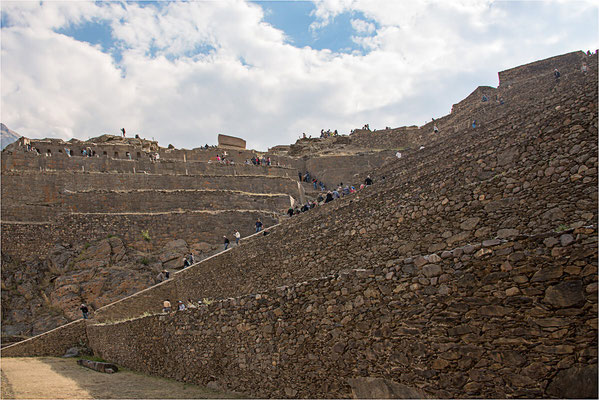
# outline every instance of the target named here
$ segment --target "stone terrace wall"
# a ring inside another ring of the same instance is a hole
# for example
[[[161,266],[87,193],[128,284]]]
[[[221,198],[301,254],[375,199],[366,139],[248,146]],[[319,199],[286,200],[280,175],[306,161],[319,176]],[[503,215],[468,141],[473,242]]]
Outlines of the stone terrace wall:
[[[494,102],[495,96],[497,92],[497,89],[492,87],[486,86],[480,86],[463,100],[456,104],[452,105],[452,113],[460,113],[466,111],[472,112],[478,107],[482,107],[489,104]],[[482,98],[483,94],[487,96],[489,101],[487,102],[482,102]],[[432,125],[431,128],[432,131]]]
[[[539,80],[540,77],[545,76],[553,77],[553,71],[556,67],[561,74],[573,72],[580,69],[581,62],[586,60],[587,56],[582,50],[569,53],[534,62],[506,70],[498,73],[500,83],[500,87],[508,86],[523,80],[531,79],[535,79]]]
[[[141,231],[147,229],[154,245],[161,246],[170,240],[183,239],[189,244],[201,242],[220,243],[223,235],[232,235],[232,229],[238,229],[242,235],[246,236],[253,232],[256,219],[260,218],[266,227],[278,223],[278,215],[261,211],[227,210],[201,212],[174,212],[138,214],[133,213],[111,214],[69,214],[58,217],[54,223],[38,223],[2,222],[2,252],[11,256],[36,255],[40,254],[44,255],[58,243],[79,243],[92,242],[110,235],[119,236],[126,244],[142,240]]]
[[[168,175],[211,175],[254,176],[259,175],[268,176],[293,177],[296,170],[275,166],[258,166],[242,164],[227,165],[214,162],[185,162],[170,160],[163,160],[153,163],[148,160],[126,160],[97,157],[55,157],[37,156],[31,152],[26,153],[18,152],[2,152],[2,173],[9,171],[71,171],[94,172],[127,173],[142,173]]]
[[[255,176],[239,177],[235,176],[181,175],[118,174],[71,172],[48,172],[19,171],[2,173],[2,221],[19,221],[50,222],[57,213],[64,212],[67,201],[72,203],[71,211],[82,211],[91,204],[85,197],[81,203],[73,202],[73,197],[82,196],[86,193],[96,191],[134,191],[153,190],[160,191],[203,190],[217,190],[239,191],[254,194],[288,194],[298,199],[297,179],[263,176]],[[228,208],[237,203],[223,202],[222,206]],[[109,203],[117,207],[118,203]]]
[[[6,347],[1,350],[2,357],[57,356],[61,356],[65,354],[66,350],[72,347],[88,347],[88,343],[86,331],[86,324],[84,320],[77,320],[50,331],[34,337]]]
[[[380,167],[390,160],[395,158],[394,151],[384,151],[375,153],[362,153],[357,155],[337,156],[325,156],[306,159],[304,171],[308,171],[315,177],[324,183],[329,188],[335,188],[341,181],[345,184],[357,184],[361,183],[361,177],[368,171],[376,167]]]
[[[241,191],[254,194],[269,194],[284,193],[293,195],[297,197],[297,177],[289,178],[262,176],[245,176],[241,177],[229,175],[222,176],[200,175],[111,174],[102,173],[17,171],[2,173],[2,192],[3,206],[9,204],[14,206],[20,200],[26,198],[28,203],[35,202],[41,202],[48,203],[57,201],[58,196],[64,193],[74,193],[98,190],[109,191],[154,190],[222,190]]]
[[[277,397],[348,398],[355,378],[375,377],[407,386],[412,396],[505,398],[510,397],[578,397],[595,396],[597,391],[597,235],[595,229],[581,228],[573,232],[555,233],[509,241],[492,240],[422,257],[393,260],[373,270],[357,270],[216,303],[206,307],[109,325],[88,326],[88,337],[95,354],[131,369],[192,383],[205,384],[212,380],[223,387],[257,397]]]
[[[411,126],[407,127],[402,127],[393,129],[372,131],[360,129],[355,130],[350,136],[352,145],[367,149],[391,149],[396,150],[414,146],[415,139],[418,135],[419,128],[416,126]]]
[[[176,290],[180,299],[232,296],[252,293],[272,287],[317,277],[355,265],[373,267],[401,256],[423,254],[455,247],[476,240],[544,232],[566,226],[581,226],[597,220],[597,157],[596,134],[596,91],[589,92],[589,86],[570,85],[567,92],[556,92],[552,100],[564,105],[558,115],[551,109],[542,113],[535,109],[509,108],[510,112],[526,121],[535,121],[528,126],[514,124],[509,118],[483,130],[465,131],[459,137],[442,139],[423,150],[402,158],[378,173],[378,182],[384,172],[388,181],[368,188],[354,196],[319,207],[282,224],[271,235],[233,250],[182,273],[185,282]],[[128,315],[134,309],[123,302],[114,313]],[[589,108],[585,114],[577,111],[584,106]],[[544,127],[539,135],[537,126]]]
[[[143,213],[179,211],[208,210],[212,211],[233,209],[278,212],[282,212],[291,206],[290,196],[286,194],[255,194],[223,190],[212,191],[198,190],[143,190],[139,191],[114,192],[110,191],[93,191],[59,194],[53,203],[44,202],[40,204],[6,203],[2,205],[2,221],[19,221],[25,219],[29,221],[53,221],[59,213],[127,213]]]

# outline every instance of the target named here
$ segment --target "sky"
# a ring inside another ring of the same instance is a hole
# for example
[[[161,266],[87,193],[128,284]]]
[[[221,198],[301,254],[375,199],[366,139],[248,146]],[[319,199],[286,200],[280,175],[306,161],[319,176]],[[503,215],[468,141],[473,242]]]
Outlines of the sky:
[[[252,1],[236,0],[186,1],[1,1],[0,120],[9,128],[31,138],[85,139],[107,133],[117,135],[124,126],[128,134],[158,140],[160,145],[189,149],[217,142],[218,133],[245,138],[249,148],[264,150],[275,145],[293,143],[303,133],[317,137],[323,128],[345,134],[368,123],[373,128],[419,125],[449,113],[452,105],[463,99],[479,85],[498,86],[497,72],[540,59],[579,50],[599,49],[597,3],[592,1],[390,0]]]

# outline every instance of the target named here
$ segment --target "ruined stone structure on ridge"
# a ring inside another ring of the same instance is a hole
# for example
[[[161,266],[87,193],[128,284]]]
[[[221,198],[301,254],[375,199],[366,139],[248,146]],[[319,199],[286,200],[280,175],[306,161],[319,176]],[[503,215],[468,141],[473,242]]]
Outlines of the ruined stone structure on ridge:
[[[112,234],[132,242],[139,239],[141,231],[147,230],[153,238],[166,242],[175,238],[193,242],[214,242],[232,229],[239,229],[243,235],[250,234],[256,218],[263,218],[268,226],[276,223],[281,212],[285,211],[296,199],[300,199],[296,171],[280,166],[255,166],[244,163],[256,153],[245,150],[229,150],[226,157],[227,163],[216,162],[216,157],[225,151],[219,148],[184,150],[159,148],[157,143],[139,139],[126,139],[114,136],[104,136],[84,142],[73,140],[67,143],[59,139],[31,140],[23,138],[8,147],[2,154],[2,196],[3,252],[9,255],[48,251],[57,243],[73,243],[77,241],[88,241]],[[156,153],[160,157],[154,163],[149,157]],[[95,157],[82,156],[83,151],[94,153]],[[32,146],[34,151],[26,151],[28,145]]]
[[[225,148],[241,150],[246,150],[246,141],[240,138],[219,134],[218,137],[218,148]]]
[[[299,398],[304,397],[465,397],[522,398],[557,397],[580,398],[597,396],[597,165],[597,57],[576,52],[501,72],[499,88],[481,87],[438,121],[439,135],[432,135],[432,125],[404,130],[410,137],[402,157],[370,171],[376,184],[277,225],[268,236],[253,236],[240,246],[176,273],[172,279],[97,310],[93,320],[75,322],[41,336],[4,348],[3,356],[32,355],[59,355],[75,343],[83,342],[103,359],[136,370],[198,384],[209,383],[257,397]],[[159,312],[162,299],[226,298],[211,304],[171,314]],[[379,131],[330,140],[353,140],[363,134],[374,149],[386,140],[407,140]],[[480,93],[497,94],[504,102],[480,102]],[[292,157],[293,146],[277,149],[281,157]],[[563,73],[558,83],[551,73],[556,66]],[[590,66],[587,75],[579,72],[582,60]]]

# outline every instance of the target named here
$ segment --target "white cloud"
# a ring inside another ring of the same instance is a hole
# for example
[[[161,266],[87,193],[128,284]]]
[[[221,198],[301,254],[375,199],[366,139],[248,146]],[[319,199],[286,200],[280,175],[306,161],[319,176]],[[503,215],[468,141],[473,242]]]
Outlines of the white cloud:
[[[372,23],[359,19],[352,19],[350,22],[353,28],[357,33],[364,34],[370,34],[374,32],[375,30],[375,25]]]
[[[193,147],[215,142],[218,133],[242,136],[253,147],[261,148],[293,141],[303,132],[315,135],[324,127],[345,132],[369,122],[371,127],[410,125],[449,112],[450,106],[472,91],[477,85],[496,84],[496,71],[580,48],[597,48],[596,21],[591,24],[594,35],[580,22],[589,12],[571,16],[569,3],[546,4],[479,1],[441,2],[425,1],[413,2],[361,0],[316,2],[314,25],[324,29],[339,14],[352,12],[353,40],[369,52],[344,54],[291,46],[284,32],[264,22],[264,13],[258,5],[238,0],[220,2],[122,3],[2,3],[2,11],[10,25],[2,28],[1,81],[2,122],[15,131],[33,137],[48,136],[85,138],[107,132],[118,134],[119,128],[180,147]],[[58,28],[87,21],[104,21],[110,24],[113,36],[122,50],[122,59],[117,62],[100,48],[54,32]],[[520,7],[531,7],[541,15],[531,18]],[[206,50],[196,55],[198,48]]]

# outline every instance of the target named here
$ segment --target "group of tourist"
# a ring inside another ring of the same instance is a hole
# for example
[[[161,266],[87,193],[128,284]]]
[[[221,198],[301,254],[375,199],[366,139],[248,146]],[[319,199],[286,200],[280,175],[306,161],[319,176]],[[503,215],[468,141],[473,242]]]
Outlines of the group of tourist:
[[[170,279],[170,272],[165,269],[163,269],[156,277],[157,284],[164,281]]]
[[[195,260],[193,254],[194,253],[190,253],[184,257],[184,261],[183,268],[186,268],[194,264]]]
[[[303,174],[300,172],[298,172],[298,178],[300,182],[303,182],[312,183],[313,185],[314,190],[318,190],[319,187],[321,191],[327,190],[326,189],[326,187],[324,183],[313,177],[312,177],[308,171],[307,171]]]
[[[160,157],[159,153],[157,152],[150,152],[149,155],[151,162],[154,163],[158,161],[159,161]]]
[[[338,136],[338,131],[336,130],[335,129],[332,133],[330,129],[329,129],[326,131],[323,130],[325,129],[321,129],[320,139],[321,138],[335,137]],[[305,135],[304,133],[304,137],[305,139]]]
[[[239,232],[240,231],[235,230],[233,236],[235,239],[236,247],[237,245],[238,247],[241,236]],[[230,242],[226,235],[224,237],[223,235],[224,243],[224,250],[227,250],[229,246]]]
[[[319,194],[318,198],[314,201],[309,201],[300,207],[301,206],[290,207],[287,212],[288,216],[291,217],[307,211],[319,206],[327,203],[339,198],[346,196],[373,184],[373,179],[369,175],[360,186],[358,190],[352,185],[344,185],[340,183],[337,189],[329,190],[324,197],[323,194]]]
[[[191,299],[187,299],[187,304],[180,300],[177,301],[175,311],[183,311],[189,308],[196,308],[200,306],[205,304],[203,300],[201,299],[194,303]],[[163,313],[169,313],[173,311],[172,305],[169,299],[163,301]]]
[[[250,159],[246,160],[245,164],[250,165],[250,164],[259,166],[260,165],[271,166],[272,162],[270,157],[262,156],[261,158],[257,156],[255,156]]]

